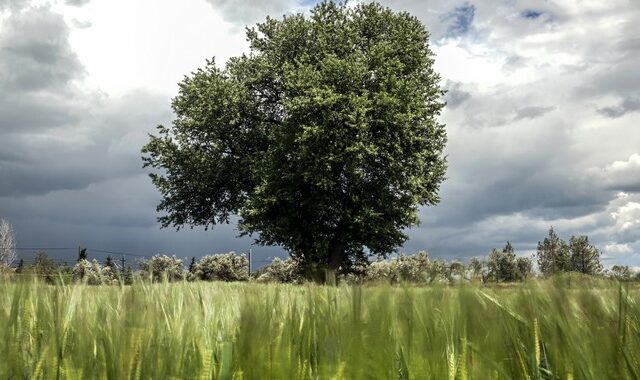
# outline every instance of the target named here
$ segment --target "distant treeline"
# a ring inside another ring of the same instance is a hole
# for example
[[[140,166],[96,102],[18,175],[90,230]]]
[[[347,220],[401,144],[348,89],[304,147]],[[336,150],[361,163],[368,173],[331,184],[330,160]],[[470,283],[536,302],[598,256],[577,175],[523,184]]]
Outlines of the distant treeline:
[[[588,236],[572,236],[568,243],[559,238],[551,228],[547,237],[539,243],[535,257],[517,256],[512,245],[508,241],[503,249],[493,249],[486,258],[473,257],[467,263],[430,258],[427,252],[422,251],[414,255],[401,254],[392,259],[382,259],[358,265],[348,273],[341,273],[338,280],[348,283],[389,283],[442,284],[469,281],[485,283],[494,283],[522,281],[538,276],[550,276],[555,274],[573,272],[588,275],[608,277],[626,281],[640,281],[640,272],[635,273],[627,266],[616,265],[605,271],[600,261],[601,252],[589,243]],[[276,258],[269,264],[252,273],[249,270],[249,262],[245,255],[232,252],[205,256],[196,261],[194,256],[188,266],[175,256],[157,255],[140,261],[136,271],[130,266],[120,267],[109,256],[104,263],[88,259],[85,251],[81,251],[76,264],[72,267],[65,264],[59,266],[44,252],[39,252],[30,266],[21,261],[11,272],[18,275],[39,277],[50,283],[77,282],[93,285],[110,284],[130,284],[137,280],[154,282],[169,281],[242,281],[302,283],[308,280],[309,269],[290,258],[284,260]],[[534,271],[534,258],[537,262],[538,271]]]

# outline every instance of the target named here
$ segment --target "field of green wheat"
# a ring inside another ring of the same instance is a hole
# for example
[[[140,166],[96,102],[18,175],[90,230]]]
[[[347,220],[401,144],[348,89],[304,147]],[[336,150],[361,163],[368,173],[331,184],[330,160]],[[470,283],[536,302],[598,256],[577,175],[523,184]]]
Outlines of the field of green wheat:
[[[34,282],[0,283],[0,379],[636,379],[640,378],[640,291],[624,284],[598,280],[564,278],[504,287],[463,286],[429,287],[274,285],[243,283],[209,283],[139,284],[125,287],[72,285],[54,286]]]

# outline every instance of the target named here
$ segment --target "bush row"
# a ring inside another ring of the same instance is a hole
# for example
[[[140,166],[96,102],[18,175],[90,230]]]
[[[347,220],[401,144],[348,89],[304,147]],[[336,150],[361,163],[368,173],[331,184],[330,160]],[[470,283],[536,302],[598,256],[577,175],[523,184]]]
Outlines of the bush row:
[[[30,273],[43,277],[47,282],[72,281],[91,285],[132,284],[135,280],[157,282],[170,281],[254,281],[258,282],[303,283],[308,277],[300,264],[291,258],[284,259],[276,258],[269,264],[250,274],[248,259],[243,255],[232,252],[205,256],[198,260],[193,259],[187,269],[182,260],[174,256],[160,255],[139,262],[139,270],[134,272],[131,267],[119,268],[109,258],[103,265],[95,260],[80,259],[73,267],[57,267],[44,255],[40,255],[33,266],[20,270],[25,274]],[[457,261],[448,262],[440,259],[431,260],[426,252],[422,251],[415,255],[399,255],[392,259],[381,259],[359,267],[353,272],[339,275],[339,281],[353,284],[376,283],[448,284],[469,281],[488,283],[522,281],[534,276],[532,259],[515,255],[508,244],[502,251],[494,249],[486,259],[472,258],[467,264]],[[599,275],[624,280],[640,280],[640,273],[634,273],[629,267],[617,265]]]

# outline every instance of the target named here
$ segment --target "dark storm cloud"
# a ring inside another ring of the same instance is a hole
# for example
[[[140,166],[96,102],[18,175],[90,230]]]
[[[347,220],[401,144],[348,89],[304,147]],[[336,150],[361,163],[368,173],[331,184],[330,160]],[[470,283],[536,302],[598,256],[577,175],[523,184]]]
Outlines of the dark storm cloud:
[[[84,72],[84,68],[71,48],[68,41],[69,30],[62,16],[45,7],[30,8],[20,13],[11,15],[1,26],[0,41],[0,50],[2,58],[0,62],[0,86],[3,94],[19,92],[20,93],[48,90],[54,92],[65,92],[70,81],[81,78]]]
[[[152,131],[155,124],[170,121],[168,101],[165,97],[138,92],[130,94],[120,99],[106,99],[94,102],[93,107],[101,110],[68,126],[61,126],[49,131],[37,134],[23,133],[8,134],[0,143],[0,149],[6,152],[17,152],[11,155],[0,156],[0,195],[20,195],[45,194],[52,191],[66,189],[80,189],[103,180],[141,174],[140,148],[147,139],[146,133]]]
[[[69,43],[69,29],[62,16],[45,7],[35,7],[9,16],[1,25],[0,48],[0,137],[0,196],[21,196],[47,193],[58,190],[81,189],[102,180],[140,174],[139,150],[147,134],[155,124],[170,120],[167,98],[142,92],[132,93],[122,98],[108,98],[93,91],[81,89],[76,83],[83,79],[84,68]]]
[[[10,137],[5,134],[28,133],[43,129],[49,129],[78,122],[81,114],[86,111],[82,105],[84,95],[77,94],[72,82],[83,78],[84,69],[68,42],[69,30],[62,16],[53,12],[47,7],[25,9],[6,18],[0,26],[0,113],[0,134],[3,148],[11,150],[18,147],[7,145]]]

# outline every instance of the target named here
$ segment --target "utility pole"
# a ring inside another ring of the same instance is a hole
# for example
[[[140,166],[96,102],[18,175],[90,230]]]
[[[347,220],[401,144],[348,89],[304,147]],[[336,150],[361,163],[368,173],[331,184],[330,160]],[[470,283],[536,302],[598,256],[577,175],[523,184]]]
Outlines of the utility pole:
[[[122,262],[121,266],[121,270],[124,274],[125,266],[125,255],[123,254],[122,253],[121,264]]]
[[[252,250],[250,247],[248,255],[248,263],[249,275],[251,275],[251,262],[252,264],[251,258],[252,254]]]

